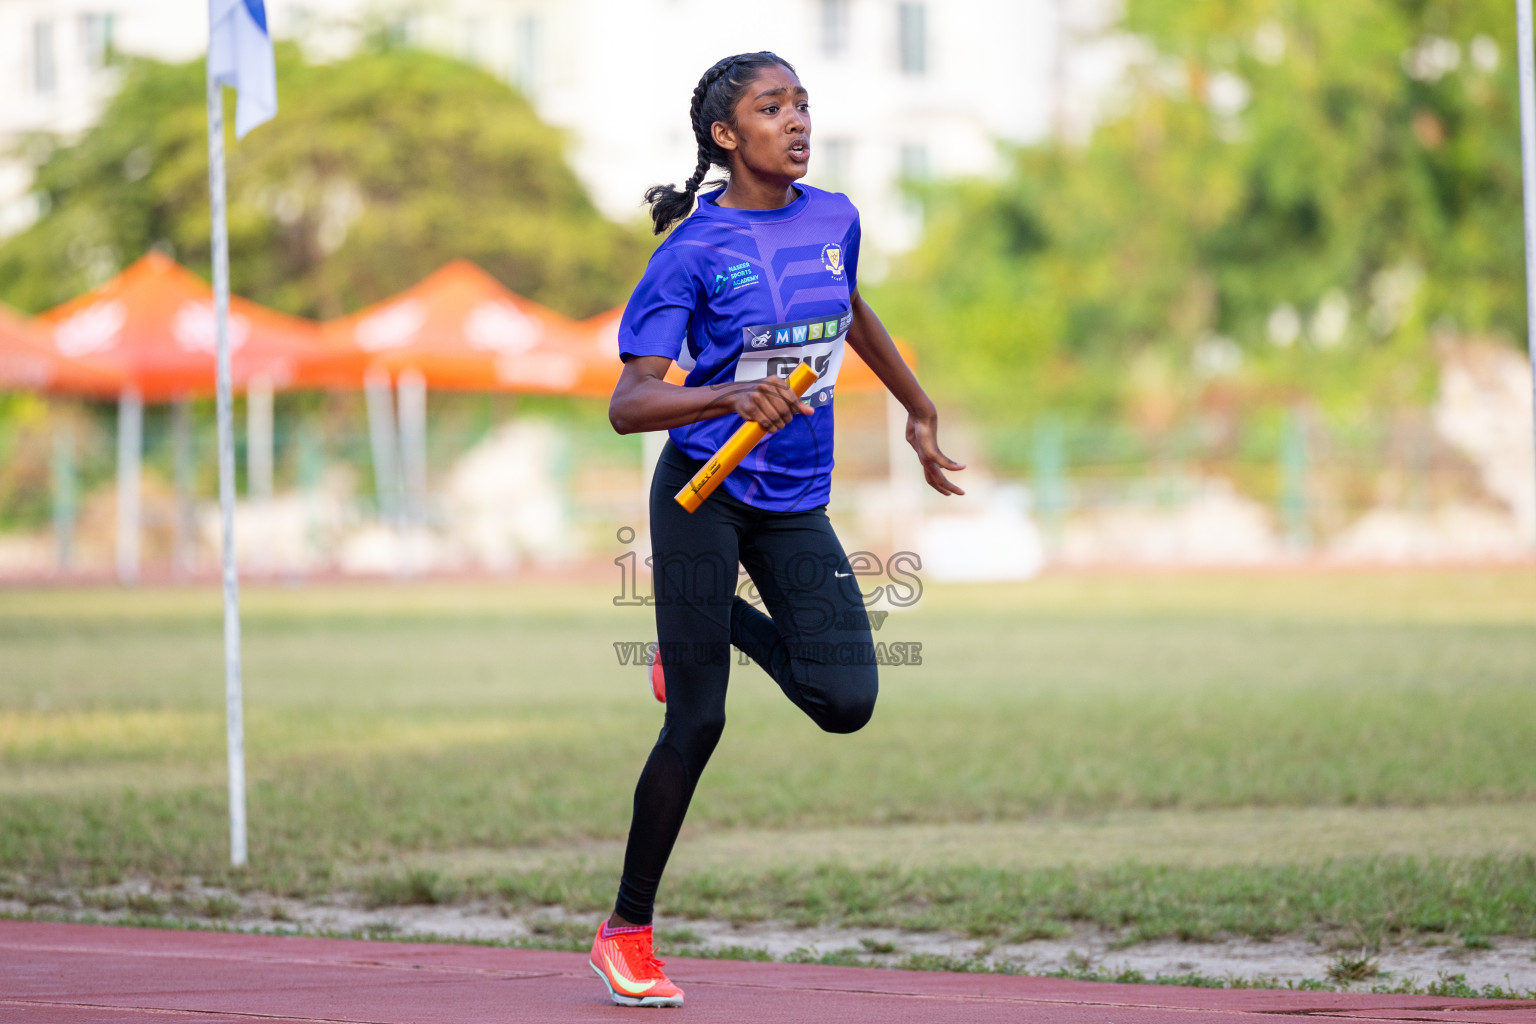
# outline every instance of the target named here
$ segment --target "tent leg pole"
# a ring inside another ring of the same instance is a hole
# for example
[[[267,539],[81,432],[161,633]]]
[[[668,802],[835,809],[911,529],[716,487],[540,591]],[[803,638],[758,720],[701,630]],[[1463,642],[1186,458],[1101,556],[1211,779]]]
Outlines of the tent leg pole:
[[[118,582],[126,587],[138,583],[140,564],[140,537],[141,503],[140,482],[142,454],[143,401],[139,391],[127,387],[120,393],[118,407],[117,497],[116,536],[116,569]]]
[[[264,521],[270,518],[270,505],[274,490],[274,442],[273,388],[270,379],[258,376],[250,380],[247,390],[247,467],[248,491],[256,518],[261,525],[257,527],[258,534],[269,525]],[[252,553],[257,571],[269,575],[273,569],[270,530],[264,543],[258,543]]]
[[[423,543],[426,520],[427,483],[426,446],[427,385],[423,376],[417,371],[408,369],[401,373],[397,383],[399,444],[402,491],[402,518],[406,531],[408,567],[414,572],[423,553],[416,549]]]
[[[53,440],[53,512],[57,565],[57,571],[62,575],[72,572],[74,560],[74,539],[78,490],[73,427],[67,422],[56,427]]]
[[[312,428],[300,425],[297,440],[297,471],[299,487],[304,497],[305,521],[305,542],[303,552],[303,565],[306,572],[318,566],[323,558],[322,550],[315,541],[321,530],[321,522],[318,514],[325,472],[324,436]]]
[[[397,454],[397,434],[393,404],[393,391],[388,373],[369,371],[364,382],[364,395],[367,414],[379,517],[382,523],[394,536],[396,543],[396,570],[400,567],[398,547],[399,507],[400,487]]]
[[[191,407],[190,400],[183,395],[175,400],[172,411],[172,428],[175,498],[176,506],[174,528],[174,568],[178,576],[188,576],[193,572],[196,537],[195,513],[192,495],[194,470],[193,465]]]
[[[364,383],[364,396],[368,421],[379,518],[386,524],[393,525],[396,519],[397,475],[395,453],[395,433],[392,395],[388,376],[370,374]]]
[[[920,482],[915,478],[917,462],[906,439],[907,411],[893,395],[886,391],[887,440],[890,505],[891,552],[895,553],[902,548],[903,543],[915,543],[921,512],[921,499]]]
[[[640,509],[640,522],[648,525],[650,494],[656,465],[669,437],[669,432],[665,430],[642,432],[641,464],[642,478]],[[648,526],[643,526],[636,532],[642,534],[648,533]]]

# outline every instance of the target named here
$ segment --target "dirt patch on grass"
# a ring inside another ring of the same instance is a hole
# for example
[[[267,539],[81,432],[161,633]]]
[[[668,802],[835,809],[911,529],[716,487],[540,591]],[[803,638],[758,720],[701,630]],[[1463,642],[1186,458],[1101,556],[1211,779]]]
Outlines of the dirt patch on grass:
[[[663,956],[740,958],[932,969],[986,970],[1112,979],[1137,974],[1149,980],[1181,978],[1233,985],[1317,985],[1345,989],[1403,985],[1422,987],[1458,977],[1473,990],[1491,986],[1536,997],[1536,940],[1495,938],[1463,942],[1447,938],[1415,941],[1376,949],[1350,950],[1316,939],[1289,935],[1265,941],[1243,938],[1196,942],[1156,941],[1124,946],[1110,932],[1083,928],[1063,937],[1000,944],[949,933],[877,928],[801,928],[773,921],[738,925],[719,920],[662,921],[657,922],[658,945]],[[158,890],[144,882],[78,891],[35,889],[19,899],[0,900],[0,915],[123,924],[181,925],[242,931],[490,943],[584,951],[601,915],[569,913],[557,907],[519,913],[489,902],[368,907],[360,896],[302,900],[192,885],[172,891]]]

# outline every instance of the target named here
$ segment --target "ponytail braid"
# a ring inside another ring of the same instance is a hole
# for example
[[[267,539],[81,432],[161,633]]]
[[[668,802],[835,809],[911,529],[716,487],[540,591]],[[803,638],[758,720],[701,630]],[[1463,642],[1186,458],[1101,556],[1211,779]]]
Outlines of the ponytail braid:
[[[693,93],[690,108],[690,124],[697,145],[698,157],[695,171],[685,184],[685,190],[690,193],[697,192],[712,163],[711,151],[714,147],[712,135],[712,122],[705,124],[701,119],[709,88],[724,75],[735,58],[725,58],[705,72]]]
[[[711,166],[729,167],[729,154],[715,143],[712,131],[715,122],[731,123],[736,105],[745,89],[762,68],[781,65],[794,73],[794,68],[785,60],[767,51],[735,55],[722,59],[706,71],[693,91],[690,107],[690,120],[698,151],[697,163],[694,172],[681,189],[670,185],[654,185],[645,192],[645,202],[650,205],[655,234],[660,234],[693,211],[696,196]]]

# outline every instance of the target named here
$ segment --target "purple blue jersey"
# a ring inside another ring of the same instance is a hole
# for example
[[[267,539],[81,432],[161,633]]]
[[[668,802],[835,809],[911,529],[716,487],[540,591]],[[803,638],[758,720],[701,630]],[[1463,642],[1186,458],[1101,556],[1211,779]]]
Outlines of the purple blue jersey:
[[[801,511],[828,503],[833,462],[834,394],[851,318],[851,296],[856,288],[860,230],[857,210],[845,196],[798,183],[799,198],[773,211],[733,209],[716,205],[720,190],[699,197],[696,211],[659,246],[625,308],[619,332],[620,357],[665,356],[687,371],[685,386],[701,387],[787,376],[798,362],[809,361],[819,375],[803,399],[814,411],[762,440],[721,485],[734,498],[769,511]],[[744,421],[733,413],[670,430],[671,440],[688,458],[707,460]]]

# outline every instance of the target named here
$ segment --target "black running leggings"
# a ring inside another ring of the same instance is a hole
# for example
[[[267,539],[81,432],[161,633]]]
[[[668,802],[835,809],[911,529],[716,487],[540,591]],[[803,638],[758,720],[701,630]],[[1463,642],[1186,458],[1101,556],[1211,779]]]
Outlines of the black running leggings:
[[[615,912],[634,924],[650,924],[658,885],[699,779],[723,731],[732,644],[751,657],[818,726],[831,733],[855,733],[870,719],[879,687],[871,631],[855,577],[823,507],[800,512],[776,513],[748,506],[719,489],[694,513],[685,512],[673,498],[702,464],[687,458],[669,442],[657,464],[650,497],[654,592],[659,646],[668,698],[663,727],[638,781]],[[746,568],[770,616],[737,596],[738,562]]]

